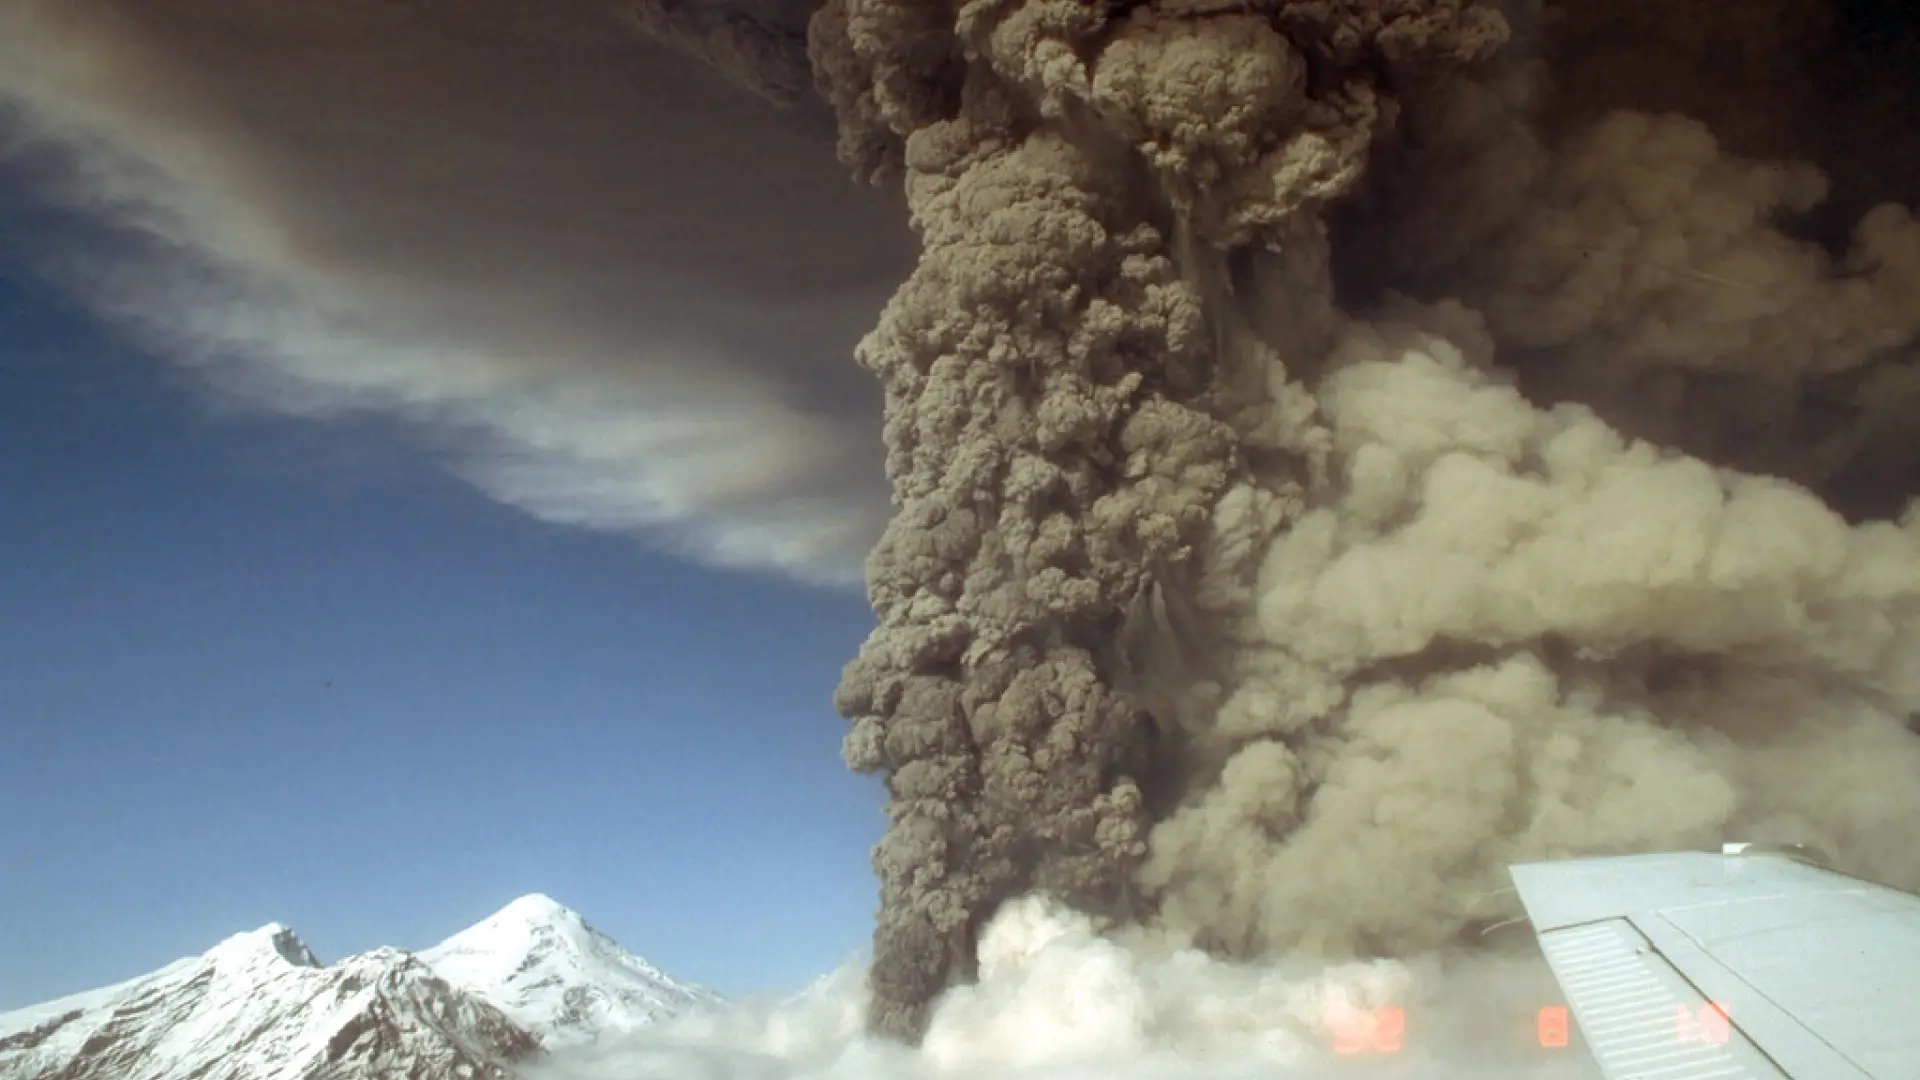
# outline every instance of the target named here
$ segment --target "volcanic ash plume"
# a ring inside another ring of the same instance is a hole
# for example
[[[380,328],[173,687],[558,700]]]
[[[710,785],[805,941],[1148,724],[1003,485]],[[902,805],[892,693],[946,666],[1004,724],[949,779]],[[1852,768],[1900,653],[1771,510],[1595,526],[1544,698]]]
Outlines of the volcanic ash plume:
[[[871,975],[873,1027],[917,1039],[936,997],[989,963],[978,936],[1005,900],[1039,892],[1145,938],[1231,956],[1348,959],[1436,950],[1513,911],[1502,868],[1514,859],[1709,844],[1734,831],[1821,843],[1855,872],[1920,885],[1904,841],[1920,823],[1920,745],[1904,723],[1920,702],[1920,514],[1909,508],[1920,229],[1898,205],[1867,209],[1843,251],[1786,232],[1826,191],[1815,165],[1748,158],[1720,145],[1704,121],[1731,99],[1704,73],[1675,101],[1556,99],[1542,56],[1604,70],[1607,44],[1579,39],[1604,21],[1582,4],[1477,7],[1464,0],[1286,3],[830,0],[810,25],[815,76],[840,117],[840,155],[865,178],[904,184],[923,253],[857,355],[885,386],[887,464],[897,511],[867,567],[878,627],[844,675],[848,763],[888,775],[891,824],[874,857],[884,896]],[[1622,17],[1607,33],[1667,33]]]

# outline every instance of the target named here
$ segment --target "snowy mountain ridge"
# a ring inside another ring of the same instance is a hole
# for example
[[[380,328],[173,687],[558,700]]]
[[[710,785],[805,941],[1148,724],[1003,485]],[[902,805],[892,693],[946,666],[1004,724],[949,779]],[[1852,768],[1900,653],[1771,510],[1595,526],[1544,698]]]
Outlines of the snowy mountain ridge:
[[[291,929],[276,923],[230,937],[207,951],[135,979],[0,1015],[0,1080],[372,1080],[392,1076],[519,1080],[518,1066],[547,1049],[582,1045],[723,1000],[711,992],[673,979],[587,925],[579,915],[543,895],[519,898],[491,917],[419,954],[383,947],[325,966]]]

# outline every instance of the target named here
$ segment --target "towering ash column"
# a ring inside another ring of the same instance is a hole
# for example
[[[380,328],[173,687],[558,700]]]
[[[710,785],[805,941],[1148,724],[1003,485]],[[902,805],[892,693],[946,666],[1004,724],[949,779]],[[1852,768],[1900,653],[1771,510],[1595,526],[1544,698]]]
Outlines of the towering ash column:
[[[1156,775],[1176,767],[1175,746],[1120,682],[1134,672],[1116,646],[1132,616],[1183,589],[1217,500],[1247,466],[1246,430],[1236,430],[1231,318],[1222,310],[1229,248],[1294,242],[1319,250],[1317,212],[1355,180],[1375,129],[1394,114],[1380,77],[1390,67],[1482,58],[1501,40],[1501,19],[1456,3],[1388,5],[1392,14],[1353,15],[1326,3],[1284,13],[1209,13],[1197,4],[835,2],[814,16],[810,42],[817,73],[842,122],[841,156],[872,180],[903,175],[923,256],[858,354],[887,388],[886,445],[898,513],[869,563],[870,593],[880,624],[846,672],[837,705],[854,722],[845,753],[854,769],[888,772],[891,825],[874,858],[884,893],[872,977],[877,1028],[906,1037],[920,1030],[929,1000],[972,968],[974,935],[1003,898],[1036,888],[1095,911],[1129,914],[1130,879],[1145,857]]]

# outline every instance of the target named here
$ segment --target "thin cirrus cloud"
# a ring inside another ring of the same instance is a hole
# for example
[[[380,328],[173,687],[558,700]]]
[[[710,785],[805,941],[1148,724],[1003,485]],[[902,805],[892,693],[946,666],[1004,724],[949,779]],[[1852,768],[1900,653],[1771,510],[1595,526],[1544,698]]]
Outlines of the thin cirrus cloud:
[[[853,184],[833,160],[830,127],[816,111],[779,109],[637,35],[616,7],[593,0],[416,0],[289,4],[271,0],[19,0],[0,11],[0,90],[9,166],[36,198],[82,229],[48,233],[29,252],[50,277],[227,396],[308,418],[379,412],[410,421],[456,472],[490,495],[553,522],[618,531],[717,565],[778,571],[823,584],[852,582],[888,511],[879,444],[879,394],[851,360],[854,346],[912,260],[905,213],[895,197]]]

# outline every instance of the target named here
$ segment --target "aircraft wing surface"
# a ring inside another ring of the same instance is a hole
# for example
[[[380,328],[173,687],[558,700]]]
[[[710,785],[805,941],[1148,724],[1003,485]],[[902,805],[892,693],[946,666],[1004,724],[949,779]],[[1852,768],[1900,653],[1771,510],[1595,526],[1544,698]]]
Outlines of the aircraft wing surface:
[[[1730,844],[1724,853],[1682,853],[1519,864],[1509,868],[1540,944],[1595,1059],[1607,1080],[1920,1080],[1920,897],[1810,866],[1791,856]]]

